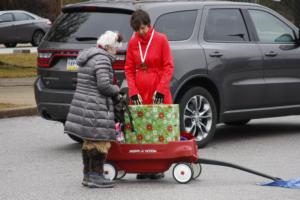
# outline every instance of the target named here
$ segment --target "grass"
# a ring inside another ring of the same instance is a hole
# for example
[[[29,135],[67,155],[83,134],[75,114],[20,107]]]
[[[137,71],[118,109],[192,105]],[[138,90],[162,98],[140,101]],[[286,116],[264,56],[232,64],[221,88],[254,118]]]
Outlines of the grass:
[[[27,106],[25,105],[20,105],[22,104],[15,105],[17,104],[4,103],[0,103],[0,110],[12,108],[20,107]]]
[[[36,59],[37,55],[35,54],[10,54],[6,55],[0,55],[0,78],[15,78],[28,77],[32,77],[36,76]]]

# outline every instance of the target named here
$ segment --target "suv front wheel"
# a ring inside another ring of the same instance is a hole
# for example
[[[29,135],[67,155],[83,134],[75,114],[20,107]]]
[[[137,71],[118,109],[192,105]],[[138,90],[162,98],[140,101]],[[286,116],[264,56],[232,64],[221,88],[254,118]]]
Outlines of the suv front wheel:
[[[70,134],[67,135],[74,141],[79,143],[83,143],[83,140],[80,138]]]
[[[216,106],[214,100],[212,96],[205,88],[201,87],[193,87],[186,92],[182,97],[179,102],[180,106],[180,118],[181,130],[192,134],[195,138],[199,147],[204,147],[213,138],[215,131],[216,127],[217,115]]]

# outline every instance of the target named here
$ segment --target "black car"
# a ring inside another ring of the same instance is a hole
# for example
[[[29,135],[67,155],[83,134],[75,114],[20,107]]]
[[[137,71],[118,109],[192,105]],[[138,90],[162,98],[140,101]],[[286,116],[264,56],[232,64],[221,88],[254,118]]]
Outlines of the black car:
[[[10,10],[8,11],[0,11],[0,45],[1,43],[8,47],[15,47],[19,43],[30,43],[34,46],[39,46],[40,42],[44,36],[50,28],[52,23],[49,19],[42,18],[34,14],[25,11],[17,10]]]
[[[181,118],[181,129],[193,133],[199,146],[204,146],[212,139],[216,128],[216,124],[223,123],[230,125],[244,125],[252,119],[287,115],[300,114],[300,96],[298,92],[300,85],[300,64],[299,31],[293,24],[269,8],[254,4],[236,2],[208,1],[175,1],[147,2],[139,1],[137,2],[120,2],[110,3],[92,2],[82,3],[66,6],[38,49],[38,77],[35,83],[35,94],[39,112],[43,118],[64,122],[66,117],[76,84],[76,64],[75,60],[79,50],[90,47],[95,45],[97,37],[107,30],[119,30],[125,37],[125,44],[118,54],[118,58],[113,66],[116,71],[118,83],[122,84],[124,80],[124,68],[126,49],[126,43],[133,33],[129,24],[130,14],[140,7],[150,13],[151,19],[156,30],[167,35],[171,47],[175,65],[174,75],[171,86],[174,102],[180,104]]]

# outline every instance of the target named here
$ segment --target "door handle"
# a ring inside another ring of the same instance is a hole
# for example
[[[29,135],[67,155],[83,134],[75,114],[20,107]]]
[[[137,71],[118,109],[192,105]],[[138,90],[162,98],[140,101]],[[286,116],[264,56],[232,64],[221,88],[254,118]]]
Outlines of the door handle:
[[[218,51],[216,51],[214,52],[209,54],[210,57],[221,57],[224,55]]]
[[[265,56],[272,57],[274,57],[278,55],[276,52],[272,51],[268,52],[270,53],[265,53]]]

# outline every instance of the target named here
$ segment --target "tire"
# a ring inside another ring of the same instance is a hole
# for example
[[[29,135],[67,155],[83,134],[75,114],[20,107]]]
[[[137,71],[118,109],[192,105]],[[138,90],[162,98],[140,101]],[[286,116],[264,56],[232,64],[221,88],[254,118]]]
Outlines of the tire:
[[[76,142],[81,143],[83,143],[83,140],[80,138],[70,134],[68,134],[69,137]]]
[[[43,38],[45,34],[43,31],[39,30],[38,30],[34,32],[32,38],[32,43],[31,41],[32,46],[39,46],[39,45]]]
[[[173,173],[173,177],[178,183],[185,184],[189,182],[193,179],[193,175],[194,173],[192,168],[190,164],[184,163],[178,163],[174,166],[173,170],[172,175]]]
[[[186,92],[182,97],[179,102],[180,106],[180,119],[181,131],[189,132],[195,137],[198,147],[201,148],[208,144],[212,139],[215,133],[217,118],[217,113],[216,106],[214,100],[212,96],[205,88],[201,87],[193,87]],[[197,106],[200,109],[196,109]],[[197,98],[197,103],[195,102]]]
[[[193,175],[193,179],[196,179],[201,175],[202,171],[202,167],[200,163],[191,163],[191,166],[193,170],[194,174]]]
[[[115,179],[116,180],[121,180],[124,176],[125,178],[126,172],[122,170],[121,170],[120,171],[119,170]]]
[[[242,120],[229,122],[225,122],[226,125],[233,126],[242,126],[247,124],[250,120],[251,119],[246,119],[248,120]]]
[[[118,174],[116,173],[118,173],[114,165],[109,163],[105,163],[103,167],[104,175],[104,177],[110,180],[114,180],[116,179]]]
[[[6,48],[13,48],[17,46],[17,43],[6,43],[4,44]]]

